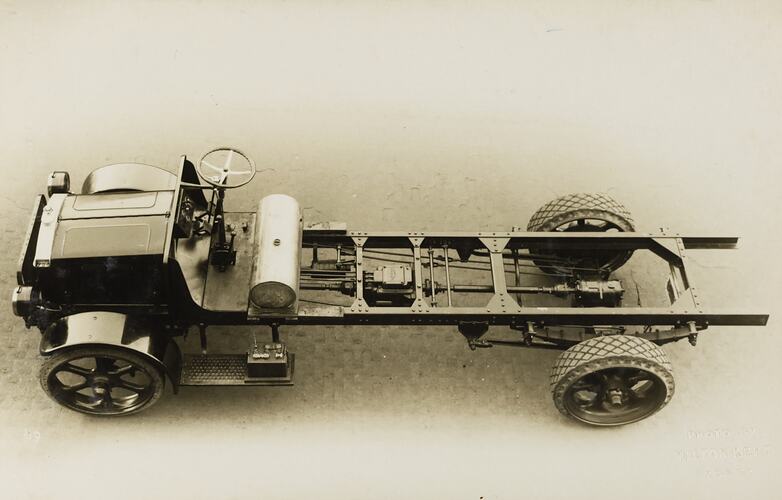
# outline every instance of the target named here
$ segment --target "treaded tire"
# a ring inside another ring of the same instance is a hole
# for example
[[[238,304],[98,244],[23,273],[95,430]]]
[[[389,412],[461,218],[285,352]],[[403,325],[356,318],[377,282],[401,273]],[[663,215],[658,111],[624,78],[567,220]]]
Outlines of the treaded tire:
[[[665,406],[671,399],[674,393],[675,387],[671,365],[664,351],[654,343],[638,337],[623,335],[608,335],[594,338],[581,342],[561,353],[553,365],[550,376],[550,386],[555,405],[562,414],[588,424],[602,426],[615,426],[636,422],[652,415]],[[617,413],[606,417],[594,416],[577,410],[570,404],[572,391],[576,383],[599,372],[603,373],[613,369],[627,369],[647,373],[651,384],[655,391],[655,400],[649,400],[648,407],[621,415]]]
[[[44,391],[52,400],[69,409],[90,415],[104,417],[113,417],[131,415],[147,409],[156,403],[163,395],[165,384],[165,377],[159,368],[142,356],[128,349],[105,346],[75,346],[58,352],[45,359],[41,366],[39,377],[41,385]],[[62,383],[55,380],[58,367],[62,365],[79,359],[92,357],[96,356],[115,359],[136,366],[138,370],[143,372],[149,380],[149,389],[139,403],[125,409],[121,409],[116,412],[98,412],[76,402],[67,400],[57,385]]]
[[[557,198],[545,204],[534,213],[528,222],[527,231],[534,232],[564,231],[571,232],[592,232],[612,230],[631,232],[635,230],[634,222],[629,212],[623,205],[607,194],[597,193],[574,193]],[[542,271],[551,274],[574,274],[570,267],[547,263],[546,258],[570,260],[576,261],[574,267],[594,267],[599,274],[606,276],[620,267],[632,256],[632,251],[602,251],[598,257],[596,252],[572,251],[568,252],[547,250],[541,247],[533,247],[529,251],[545,257],[534,261]],[[586,224],[582,226],[571,224],[586,220],[601,221],[603,225]],[[597,260],[596,267],[588,262]]]

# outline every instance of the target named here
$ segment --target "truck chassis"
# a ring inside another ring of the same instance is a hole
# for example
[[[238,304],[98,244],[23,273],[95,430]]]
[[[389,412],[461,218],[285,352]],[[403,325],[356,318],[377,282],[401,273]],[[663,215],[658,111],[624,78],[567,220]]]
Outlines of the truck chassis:
[[[255,212],[227,212],[222,209],[227,190],[248,183],[256,173],[254,163],[236,149],[219,148],[204,155],[197,167],[183,156],[177,175],[147,165],[123,164],[99,168],[86,179],[81,194],[71,194],[69,174],[55,171],[49,178],[48,196],[38,195],[22,252],[13,299],[14,312],[41,330],[41,383],[46,393],[62,406],[91,415],[127,415],[146,409],[161,397],[167,376],[176,393],[180,386],[217,385],[292,385],[296,359],[280,337],[280,328],[299,325],[454,325],[472,349],[503,345],[563,351],[552,368],[551,385],[555,405],[563,414],[588,424],[606,426],[628,424],[652,415],[670,401],[674,388],[670,364],[660,346],[686,338],[694,347],[699,334],[711,326],[763,326],[768,314],[708,308],[688,276],[686,265],[690,250],[736,248],[737,237],[639,233],[625,208],[606,195],[578,194],[558,198],[536,212],[527,227],[505,232],[351,232],[342,223],[320,223],[303,227],[297,202],[282,195],[267,196]],[[652,307],[632,306],[623,306],[624,284],[613,274],[637,252],[653,254],[666,270],[665,299]],[[269,328],[270,338],[259,344],[255,333],[246,353],[209,354],[206,330],[214,324]],[[202,352],[183,354],[176,338],[198,330]],[[516,336],[511,340],[485,339],[489,326],[507,326]]]

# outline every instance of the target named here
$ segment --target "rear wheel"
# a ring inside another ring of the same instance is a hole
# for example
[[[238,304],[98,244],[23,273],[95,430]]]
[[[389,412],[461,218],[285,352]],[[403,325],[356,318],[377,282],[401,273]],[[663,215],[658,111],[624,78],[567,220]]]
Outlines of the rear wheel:
[[[129,350],[113,347],[93,346],[71,348],[55,354],[46,360],[41,367],[40,380],[44,391],[56,402],[70,409],[91,415],[108,416],[133,414],[149,408],[162,396],[165,382],[164,375],[158,367],[143,357]]]
[[[632,218],[628,210],[613,198],[605,194],[576,193],[558,198],[544,205],[533,214],[527,226],[527,231],[536,232],[630,232],[635,230]],[[530,250],[535,256],[534,261],[539,268],[548,274],[565,275],[584,275],[595,274],[605,277],[623,265],[632,256],[632,251],[622,250],[549,250],[542,246],[533,246]]]
[[[563,414],[585,423],[598,426],[616,426],[636,422],[652,415],[668,403],[674,392],[674,382],[670,363],[660,347],[645,339],[623,335],[614,335],[593,338],[575,345],[562,353],[556,361],[551,372],[551,388],[555,405]]]

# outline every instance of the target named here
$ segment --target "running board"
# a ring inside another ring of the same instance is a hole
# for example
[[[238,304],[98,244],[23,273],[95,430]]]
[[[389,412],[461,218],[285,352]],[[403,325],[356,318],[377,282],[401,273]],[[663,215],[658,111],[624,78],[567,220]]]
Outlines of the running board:
[[[251,354],[211,354],[203,355],[187,354],[183,355],[181,375],[179,385],[185,386],[293,386],[294,354],[286,352],[282,358],[277,357],[260,358]]]

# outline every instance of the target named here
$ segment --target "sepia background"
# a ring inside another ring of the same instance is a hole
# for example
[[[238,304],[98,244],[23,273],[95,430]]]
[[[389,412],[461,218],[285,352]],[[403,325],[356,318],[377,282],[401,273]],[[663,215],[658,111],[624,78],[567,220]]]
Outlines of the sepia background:
[[[26,330],[7,304],[0,311],[0,494],[6,498],[362,498],[491,499],[542,498],[770,498],[780,495],[780,420],[782,413],[780,302],[782,61],[782,7],[779,2],[666,1],[520,2],[262,2],[193,0],[160,2],[0,1],[0,147],[2,151],[0,290],[11,292],[19,249],[35,194],[44,191],[48,171],[69,170],[77,188],[91,168],[131,160],[175,169],[180,153],[195,159],[215,146],[235,146],[252,155],[261,172],[248,187],[229,194],[228,208],[252,210],[262,195],[283,191],[301,201],[307,222],[335,219],[359,230],[502,230],[525,223],[538,206],[559,195],[583,191],[606,191],[626,203],[644,232],[666,227],[682,233],[742,235],[741,250],[693,253],[692,277],[711,304],[761,310],[773,315],[766,328],[711,328],[694,349],[684,342],[666,347],[678,378],[675,398],[658,416],[621,429],[593,429],[568,421],[555,410],[548,391],[548,371],[557,353],[498,347],[471,352],[452,328],[286,328],[283,334],[298,357],[295,388],[186,388],[136,417],[98,420],[57,408],[38,387],[38,332]],[[221,329],[214,348],[244,349],[248,333]]]

